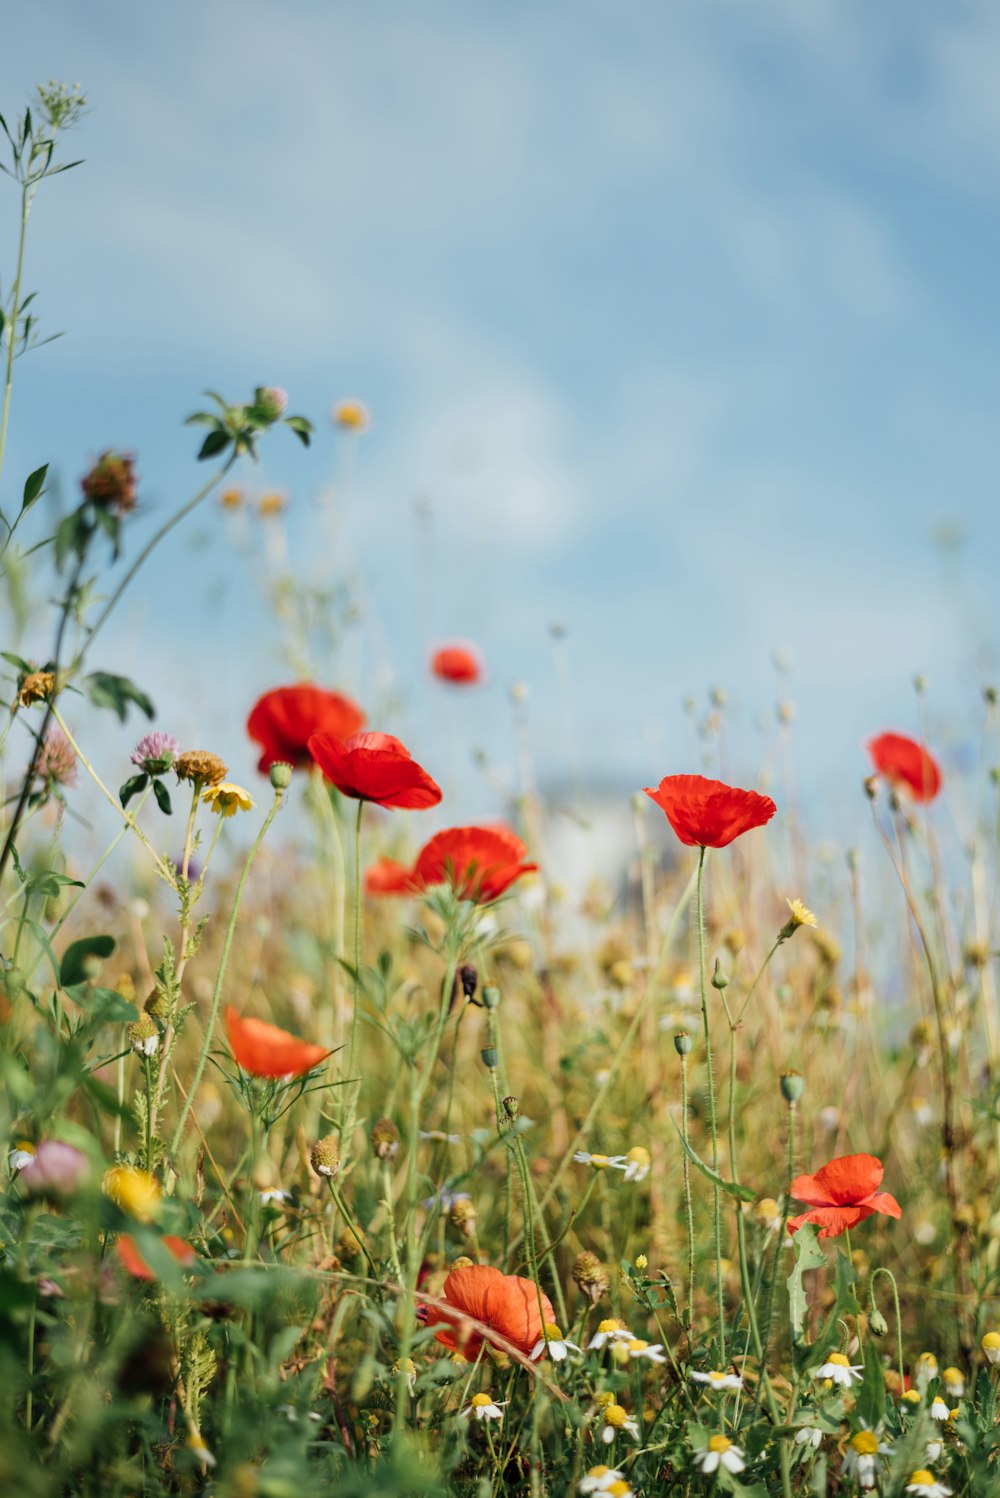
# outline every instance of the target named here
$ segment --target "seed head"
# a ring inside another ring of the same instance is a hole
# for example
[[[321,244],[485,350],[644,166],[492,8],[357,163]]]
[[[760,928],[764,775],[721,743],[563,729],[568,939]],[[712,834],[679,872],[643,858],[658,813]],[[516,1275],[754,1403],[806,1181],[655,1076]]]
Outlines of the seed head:
[[[193,750],[182,753],[174,759],[173,768],[179,781],[188,781],[200,786],[213,786],[223,781],[229,769],[218,756],[208,751]]]
[[[18,704],[22,707],[26,707],[38,702],[48,700],[52,693],[55,685],[55,678],[54,673],[47,671],[33,671],[22,676],[19,684],[18,695]]]
[[[785,1101],[791,1105],[799,1102],[804,1092],[805,1081],[801,1074],[795,1071],[790,1071],[783,1073],[780,1079],[781,1094]]]
[[[374,1152],[379,1159],[385,1161],[392,1160],[399,1151],[400,1143],[400,1136],[399,1129],[391,1119],[386,1117],[378,1120],[373,1127],[371,1133],[371,1141]]]
[[[462,1197],[454,1202],[449,1213],[449,1219],[453,1227],[464,1237],[469,1238],[474,1237],[477,1212],[474,1204],[470,1199]]]
[[[109,451],[103,454],[81,481],[81,488],[86,500],[101,508],[124,514],[134,509],[136,503],[137,481],[134,469],[134,455]]]
[[[160,1036],[158,1027],[149,1013],[144,1010],[135,1021],[127,1026],[126,1035],[131,1048],[138,1054],[145,1057],[152,1057],[158,1048]]]
[[[595,1304],[607,1293],[610,1283],[610,1278],[607,1268],[592,1251],[582,1251],[576,1258],[572,1267],[572,1276],[580,1291]]]
[[[338,1137],[334,1135],[329,1135],[314,1143],[311,1153],[311,1163],[314,1170],[318,1174],[328,1178],[334,1176],[340,1168],[340,1150]]]

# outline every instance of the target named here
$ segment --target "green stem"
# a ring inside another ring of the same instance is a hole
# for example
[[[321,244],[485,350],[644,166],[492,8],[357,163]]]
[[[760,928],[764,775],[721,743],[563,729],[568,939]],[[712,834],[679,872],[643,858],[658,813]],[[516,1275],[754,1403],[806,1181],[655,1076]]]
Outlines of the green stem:
[[[895,1277],[891,1271],[883,1266],[878,1266],[872,1274],[870,1285],[870,1291],[871,1305],[875,1306],[874,1288],[877,1276],[880,1272],[889,1278],[892,1288],[897,1331],[897,1351],[900,1382],[900,1389],[905,1388],[905,1379],[902,1332],[902,1326],[898,1290]]]
[[[703,845],[699,850],[696,892],[701,1011],[702,1015],[706,1057],[710,1130],[713,1169],[718,1173],[719,1165],[718,1132],[715,1085],[714,1081],[707,996],[703,880],[707,849]],[[722,1217],[720,1188],[713,1184],[713,1232],[716,1275],[717,1309],[719,1326],[720,1366],[724,1366],[726,1342],[724,1293],[721,1268],[722,1252]]]
[[[688,1291],[687,1299],[687,1328],[690,1333],[693,1322],[695,1283],[695,1240],[689,1156],[687,1152],[689,1127],[688,1074],[687,1055],[681,1054],[681,1100],[682,1136],[685,1147],[682,1164],[683,1176],[683,1192],[687,1238]]]
[[[20,315],[20,294],[23,275],[27,225],[35,189],[34,184],[26,182],[21,185],[21,212],[16,269],[11,292],[11,310],[8,316],[4,391],[2,407],[0,411],[0,476],[3,471],[11,401],[17,328]]]
[[[361,828],[364,805],[364,800],[359,799],[355,824],[355,897],[354,920],[354,966],[353,1007],[348,1064],[348,1074],[353,1077],[360,1001],[361,922]]]
[[[195,1070],[170,1147],[171,1160],[176,1155],[191,1108],[206,1065],[214,1034],[224,982],[240,907],[250,869],[264,837],[280,806],[284,792],[282,788],[275,788],[274,800],[246,859],[237,888],[226,932],[213,992],[209,1017]]]

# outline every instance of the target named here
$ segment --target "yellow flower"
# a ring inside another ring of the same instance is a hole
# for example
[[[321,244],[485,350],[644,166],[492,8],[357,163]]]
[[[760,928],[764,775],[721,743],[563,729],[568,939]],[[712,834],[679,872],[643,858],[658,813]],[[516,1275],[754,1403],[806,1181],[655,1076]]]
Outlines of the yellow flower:
[[[992,1364],[1000,1361],[1000,1333],[993,1331],[985,1334],[981,1340],[981,1348],[988,1361]]]
[[[279,491],[270,491],[262,496],[259,502],[259,513],[262,518],[269,518],[279,515],[284,509],[286,505],[285,497]]]
[[[340,401],[333,409],[331,414],[333,423],[348,431],[362,434],[368,431],[371,425],[371,419],[368,409],[361,401],[352,398]]]
[[[800,926],[817,927],[817,919],[814,913],[808,909],[800,899],[786,900],[791,913],[791,924],[796,928]]]
[[[230,818],[238,811],[250,811],[255,804],[247,791],[235,783],[225,781],[207,788],[203,793],[202,799],[216,814]]]
[[[153,1222],[159,1214],[161,1193],[159,1185],[153,1176],[147,1172],[128,1165],[117,1165],[110,1168],[103,1178],[102,1189],[121,1209],[140,1222]]]
[[[877,1454],[879,1444],[877,1436],[871,1431],[863,1430],[856,1433],[851,1439],[850,1443],[859,1455],[872,1455]]]
[[[233,510],[239,508],[243,502],[243,491],[237,487],[228,487],[221,492],[219,499],[219,503],[225,509]]]
[[[644,1254],[640,1254],[636,1256],[634,1263],[635,1268],[641,1272],[645,1270],[648,1266],[648,1257]]]

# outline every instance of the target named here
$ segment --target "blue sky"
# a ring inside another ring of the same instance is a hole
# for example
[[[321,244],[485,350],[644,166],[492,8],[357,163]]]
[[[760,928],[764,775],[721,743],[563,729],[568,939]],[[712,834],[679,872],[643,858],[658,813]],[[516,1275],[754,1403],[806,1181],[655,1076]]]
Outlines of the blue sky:
[[[821,833],[866,770],[860,742],[882,727],[916,728],[913,673],[925,672],[942,752],[974,729],[995,635],[1000,179],[1000,12],[994,5],[711,0],[659,3],[345,5],[308,0],[178,0],[169,6],[37,0],[9,21],[0,66],[0,109],[14,115],[38,79],[80,80],[93,109],[67,147],[87,165],[44,186],[32,221],[29,272],[47,328],[68,336],[20,365],[5,488],[48,459],[71,486],[92,454],[116,444],[138,452],[144,502],[135,542],[199,482],[192,435],[180,425],[206,385],[239,397],[260,382],[280,383],[320,430],[310,455],[277,434],[247,485],[288,491],[288,548],[299,576],[330,582],[358,570],[372,627],[316,674],[353,692],[436,768],[465,761],[447,738],[487,747],[501,783],[513,758],[507,684],[525,681],[539,769],[556,778],[569,762],[548,626],[565,623],[581,763],[591,776],[637,786],[695,764],[683,698],[724,685],[731,701],[730,775],[752,783],[774,733],[775,650],[790,651],[800,779]],[[240,726],[256,693],[286,677],[279,634],[260,597],[263,539],[257,526],[248,556],[212,504],[158,555],[128,598],[98,663],[134,673],[155,695],[163,725],[221,751],[239,775],[254,776]],[[463,703],[447,702],[424,680],[426,646],[452,634],[478,639],[491,662],[490,687]],[[332,542],[315,496],[346,470],[325,414],[343,395],[361,396],[374,412]],[[487,785],[466,770],[448,820],[490,811]],[[16,217],[12,191],[0,196],[0,266],[9,275]],[[430,569],[414,506],[431,503]]]

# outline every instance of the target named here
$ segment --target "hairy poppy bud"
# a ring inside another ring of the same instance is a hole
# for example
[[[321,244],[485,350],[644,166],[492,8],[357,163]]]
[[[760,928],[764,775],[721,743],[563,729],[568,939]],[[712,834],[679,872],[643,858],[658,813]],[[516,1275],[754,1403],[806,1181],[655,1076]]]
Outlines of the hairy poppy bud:
[[[805,1083],[800,1073],[793,1071],[783,1073],[780,1079],[780,1088],[782,1096],[789,1105],[798,1103],[803,1095]]]
[[[273,789],[279,791],[287,789],[291,781],[292,775],[292,769],[290,765],[280,761],[272,764],[269,773],[270,782]]]
[[[310,1157],[313,1170],[318,1174],[328,1178],[336,1174],[340,1165],[340,1150],[338,1137],[334,1135],[328,1135],[315,1143],[312,1148]]]
[[[505,1119],[508,1123],[512,1123],[516,1121],[519,1113],[519,1099],[513,1096],[508,1096],[502,1099],[502,1103]]]
[[[729,980],[722,968],[719,959],[716,957],[711,982],[713,987],[721,992],[728,986]]]
[[[610,1278],[607,1268],[593,1252],[583,1251],[576,1258],[572,1267],[572,1276],[580,1291],[596,1304],[609,1290]]]
[[[360,1257],[364,1250],[366,1240],[363,1231],[347,1225],[339,1236],[336,1245],[336,1253],[341,1260],[352,1261]]]
[[[691,1036],[685,1031],[677,1031],[674,1036],[674,1044],[676,1052],[680,1056],[686,1056],[691,1052],[693,1044]]]
[[[888,1324],[880,1310],[873,1305],[868,1317],[868,1327],[873,1336],[880,1337],[886,1335],[888,1328]]]
[[[374,1152],[379,1159],[384,1161],[393,1159],[398,1152],[400,1144],[400,1136],[398,1128],[390,1118],[382,1118],[374,1124],[371,1133],[371,1141]]]

